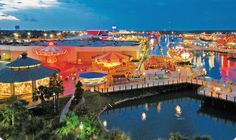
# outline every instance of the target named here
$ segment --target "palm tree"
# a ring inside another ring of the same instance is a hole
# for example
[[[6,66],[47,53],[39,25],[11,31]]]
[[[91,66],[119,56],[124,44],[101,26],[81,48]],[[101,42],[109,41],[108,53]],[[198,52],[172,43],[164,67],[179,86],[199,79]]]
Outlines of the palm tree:
[[[16,120],[20,122],[21,120],[25,119],[25,118],[27,115],[27,110],[24,103],[20,101],[16,101],[11,104],[6,106],[5,109],[1,110],[1,118],[3,118],[2,122],[1,123],[2,125],[6,127],[11,126],[15,126],[16,122]]]
[[[57,75],[55,74],[50,78],[49,89],[51,92],[51,93],[55,93],[56,94],[57,108],[58,110],[59,104],[59,99],[58,101],[59,97],[59,94],[63,94],[64,90],[63,83],[62,79]]]

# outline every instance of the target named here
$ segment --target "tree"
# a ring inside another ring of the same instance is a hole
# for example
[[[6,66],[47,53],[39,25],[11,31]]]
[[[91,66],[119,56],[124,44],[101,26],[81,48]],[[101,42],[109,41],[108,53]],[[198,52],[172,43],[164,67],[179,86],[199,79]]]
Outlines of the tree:
[[[38,101],[40,98],[41,102],[41,103],[45,102],[46,99],[50,99],[51,96],[52,98],[52,93],[48,87],[44,86],[40,86],[34,90],[33,95],[33,101]]]
[[[63,83],[62,79],[56,74],[55,74],[51,77],[50,78],[49,89],[53,95],[54,92],[56,96],[57,105],[56,107],[58,111],[59,103],[59,99],[58,101],[59,97],[59,94],[63,94],[64,90]]]
[[[8,105],[2,110],[1,110],[0,114],[1,112],[1,119],[2,117],[1,125],[3,125],[5,127],[12,126],[14,127],[16,123],[17,121],[17,123],[21,123],[21,120],[24,120],[27,116],[27,110],[24,103],[20,101],[14,101],[12,104]]]
[[[82,87],[82,84],[79,80],[76,85],[76,89],[74,95],[76,100],[80,100],[82,97],[84,91]]]
[[[62,80],[58,75],[54,74],[51,78],[50,76],[50,80],[49,87],[52,92],[56,93],[56,95],[62,94],[64,92],[63,81]]]
[[[57,130],[57,133],[62,137],[64,137],[72,134],[78,139],[90,138],[95,134],[98,123],[96,118],[91,116],[84,116],[80,121],[77,115],[73,112],[72,112],[66,116],[66,120],[64,126],[63,126]]]

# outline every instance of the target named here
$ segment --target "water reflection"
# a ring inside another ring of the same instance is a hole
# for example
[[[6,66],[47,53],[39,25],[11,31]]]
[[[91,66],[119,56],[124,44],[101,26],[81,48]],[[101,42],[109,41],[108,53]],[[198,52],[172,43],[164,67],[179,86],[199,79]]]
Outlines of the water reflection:
[[[216,111],[212,111],[204,106],[202,106],[200,101],[188,97],[195,95],[188,92],[181,91],[181,94],[171,94],[159,95],[155,97],[150,98],[136,101],[128,102],[117,106],[113,106],[112,110],[108,110],[101,115],[100,118],[101,120],[105,120],[110,123],[106,128],[110,129],[114,128],[118,128],[130,135],[132,139],[150,139],[167,138],[170,132],[178,132],[186,136],[191,137],[197,135],[209,135],[213,139],[232,139],[235,137],[236,127],[236,114],[226,114],[223,112]],[[148,106],[148,112],[144,108]]]
[[[145,103],[145,110],[148,111],[149,107],[148,103]]]
[[[141,120],[144,121],[147,119],[147,116],[145,112],[142,112],[141,116]]]
[[[159,114],[161,110],[161,102],[158,102],[157,105],[157,110]]]
[[[199,51],[195,51],[197,52],[194,52],[194,56],[192,62],[192,64],[196,66],[197,67],[203,67],[205,68],[207,72],[206,76],[210,77],[217,80],[226,81],[232,81],[236,82],[236,62],[231,60],[228,60],[228,56],[226,54],[207,52]]]

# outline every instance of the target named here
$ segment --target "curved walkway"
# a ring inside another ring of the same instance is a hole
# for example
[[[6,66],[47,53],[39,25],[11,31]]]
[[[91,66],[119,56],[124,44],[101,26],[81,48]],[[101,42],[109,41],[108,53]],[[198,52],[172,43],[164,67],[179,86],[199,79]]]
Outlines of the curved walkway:
[[[69,110],[69,108],[73,99],[74,99],[74,94],[67,103],[63,109],[60,115],[60,120],[59,121],[60,123],[64,121],[65,119],[65,117]]]

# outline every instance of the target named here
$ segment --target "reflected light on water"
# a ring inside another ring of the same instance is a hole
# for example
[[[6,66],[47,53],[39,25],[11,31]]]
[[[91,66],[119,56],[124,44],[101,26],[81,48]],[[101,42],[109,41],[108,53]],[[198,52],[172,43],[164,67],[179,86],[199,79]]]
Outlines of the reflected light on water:
[[[102,123],[104,127],[107,127],[107,121],[105,119]]]
[[[175,109],[176,111],[176,116],[179,117],[181,116],[182,112],[182,110],[180,106],[178,104]]]
[[[147,116],[145,112],[144,111],[141,115],[142,122],[143,121],[147,119]]]
[[[149,109],[148,103],[145,103],[145,107],[144,105],[146,111],[150,110]]]
[[[157,111],[160,112],[161,110],[161,102],[158,102],[157,107]]]

